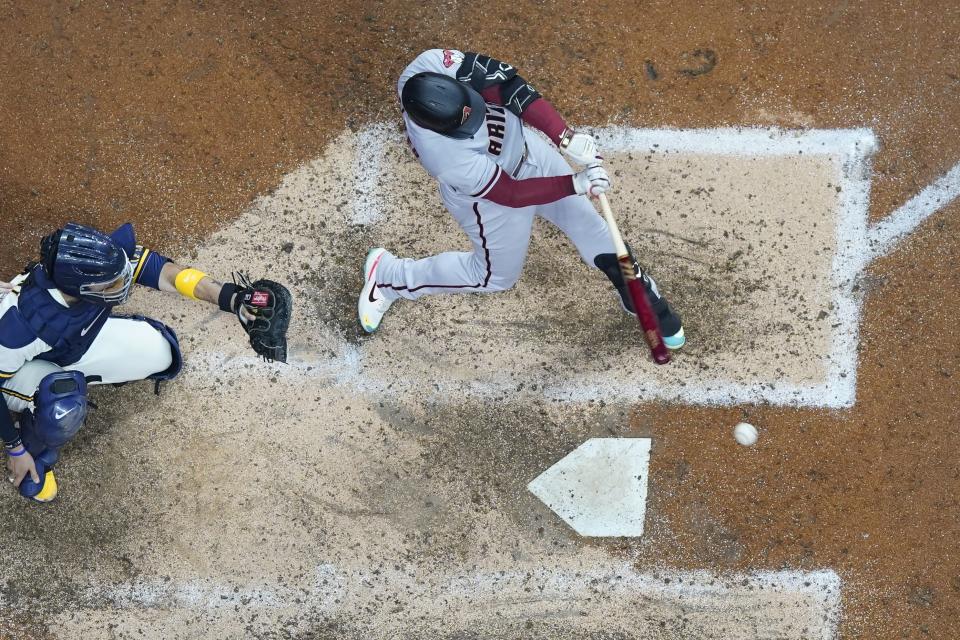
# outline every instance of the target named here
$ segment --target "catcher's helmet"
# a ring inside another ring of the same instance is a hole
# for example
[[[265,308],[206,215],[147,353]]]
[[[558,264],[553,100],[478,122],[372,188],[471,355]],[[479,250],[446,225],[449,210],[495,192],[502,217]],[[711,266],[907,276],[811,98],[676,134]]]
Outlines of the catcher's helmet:
[[[479,93],[469,86],[449,76],[431,72],[421,72],[408,79],[402,90],[401,101],[404,110],[417,125],[451,138],[460,139],[470,138],[476,133],[485,119],[485,101]]]
[[[41,244],[42,266],[60,290],[69,295],[108,307],[121,304],[128,299],[133,279],[133,270],[125,251],[109,236],[93,228],[74,223],[68,224],[42,239]]]

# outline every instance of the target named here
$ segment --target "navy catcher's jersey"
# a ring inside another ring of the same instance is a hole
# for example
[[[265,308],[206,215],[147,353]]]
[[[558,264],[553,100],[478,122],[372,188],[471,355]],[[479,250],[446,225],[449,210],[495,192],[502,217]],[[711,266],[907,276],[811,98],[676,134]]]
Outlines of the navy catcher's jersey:
[[[64,366],[71,364],[80,359],[94,341],[112,311],[112,309],[81,300],[68,305],[64,297],[40,265],[34,265],[30,270],[14,278],[15,291],[0,294],[0,379],[12,377],[26,361],[39,358]],[[132,225],[125,224],[110,235],[126,252],[134,267],[134,282],[158,289],[160,270],[169,259],[136,244]]]

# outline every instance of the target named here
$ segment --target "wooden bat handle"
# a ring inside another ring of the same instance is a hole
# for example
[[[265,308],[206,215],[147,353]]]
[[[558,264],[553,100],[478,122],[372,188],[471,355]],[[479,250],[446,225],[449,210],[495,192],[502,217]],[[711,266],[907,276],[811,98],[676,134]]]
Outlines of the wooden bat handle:
[[[599,202],[602,214],[610,230],[611,237],[614,244],[615,252],[619,258],[628,254],[625,244],[623,240],[618,226],[613,216],[606,194],[602,193],[598,197]]]

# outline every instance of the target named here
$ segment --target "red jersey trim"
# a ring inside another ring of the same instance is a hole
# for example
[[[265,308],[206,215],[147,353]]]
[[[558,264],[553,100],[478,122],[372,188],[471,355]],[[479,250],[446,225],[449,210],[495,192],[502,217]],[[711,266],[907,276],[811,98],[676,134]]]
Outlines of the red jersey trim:
[[[491,188],[492,188],[499,178],[502,172],[501,166],[496,165],[496,169],[494,174],[488,182],[480,191],[476,193],[471,195],[471,197],[484,197]]]

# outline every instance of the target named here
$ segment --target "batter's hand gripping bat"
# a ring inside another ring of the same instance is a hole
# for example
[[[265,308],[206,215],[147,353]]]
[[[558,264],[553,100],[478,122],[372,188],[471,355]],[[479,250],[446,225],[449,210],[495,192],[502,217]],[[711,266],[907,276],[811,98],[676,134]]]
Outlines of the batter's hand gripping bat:
[[[622,238],[617,224],[612,214],[606,194],[600,194],[598,198],[601,210],[609,229],[621,271],[640,324],[654,360],[658,364],[666,364],[670,362],[669,352],[664,343],[658,321],[652,309],[644,289],[642,281],[636,277],[633,261],[630,257]]]

